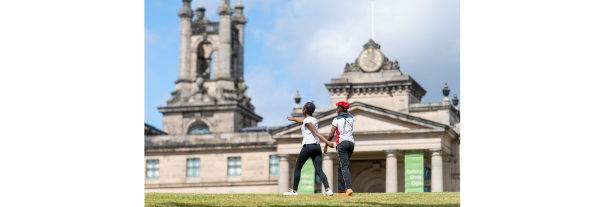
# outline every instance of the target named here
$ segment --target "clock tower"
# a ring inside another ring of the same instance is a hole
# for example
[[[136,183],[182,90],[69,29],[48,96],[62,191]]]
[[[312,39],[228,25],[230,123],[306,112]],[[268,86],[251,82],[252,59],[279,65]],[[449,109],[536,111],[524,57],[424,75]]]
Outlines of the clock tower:
[[[380,49],[382,47],[371,39],[363,47],[363,49],[358,58],[352,63],[346,63],[343,73],[339,79],[332,79],[331,83],[325,84],[331,95],[332,105],[340,101],[354,102],[356,101],[365,103],[387,109],[404,113],[409,113],[409,105],[415,103],[419,103],[426,92],[417,82],[408,75],[404,75],[400,70],[398,62],[389,60]]]

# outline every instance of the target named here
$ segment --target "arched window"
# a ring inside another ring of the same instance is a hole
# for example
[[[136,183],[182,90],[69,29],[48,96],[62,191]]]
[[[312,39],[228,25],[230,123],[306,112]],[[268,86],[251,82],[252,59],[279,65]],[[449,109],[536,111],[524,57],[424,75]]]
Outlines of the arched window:
[[[190,127],[187,134],[192,135],[209,134],[210,134],[209,128],[206,124],[202,123],[197,123]]]

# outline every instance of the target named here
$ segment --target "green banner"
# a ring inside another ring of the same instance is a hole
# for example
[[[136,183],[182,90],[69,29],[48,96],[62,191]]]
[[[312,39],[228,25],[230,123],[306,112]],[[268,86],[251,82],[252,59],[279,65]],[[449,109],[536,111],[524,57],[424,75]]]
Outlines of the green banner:
[[[405,161],[404,159],[405,167],[405,192],[424,192],[424,183],[423,168],[424,166],[423,151],[419,150],[417,151],[405,151]]]
[[[309,158],[305,163],[301,171],[301,176],[298,189],[298,193],[301,194],[313,194],[315,190],[315,171],[311,158]]]

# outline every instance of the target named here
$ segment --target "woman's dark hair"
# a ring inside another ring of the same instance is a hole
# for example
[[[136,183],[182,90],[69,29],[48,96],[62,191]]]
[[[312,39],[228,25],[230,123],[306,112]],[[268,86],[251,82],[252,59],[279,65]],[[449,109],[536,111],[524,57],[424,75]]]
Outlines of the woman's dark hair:
[[[338,107],[337,105],[338,109],[339,109],[344,112],[348,112],[348,109],[346,109],[343,107],[339,105]]]
[[[307,102],[303,107],[306,109],[307,113],[307,115],[312,116],[312,115],[315,110],[315,105],[311,102]]]

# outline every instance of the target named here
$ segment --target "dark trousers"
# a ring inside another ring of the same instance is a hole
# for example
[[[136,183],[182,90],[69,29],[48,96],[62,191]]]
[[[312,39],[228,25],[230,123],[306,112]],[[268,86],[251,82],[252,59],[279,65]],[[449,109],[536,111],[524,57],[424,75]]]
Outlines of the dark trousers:
[[[354,143],[347,141],[341,141],[336,148],[337,153],[339,158],[338,176],[338,193],[345,193],[346,189],[352,189],[352,182],[350,174],[349,165],[349,161],[352,154],[354,150]]]
[[[325,187],[325,188],[329,188],[329,184],[328,184],[326,176],[322,170],[322,153],[321,148],[319,144],[310,145],[306,143],[301,150],[295,165],[294,172],[294,179],[293,190],[298,190],[299,183],[301,174],[301,170],[306,161],[311,157],[316,173],[320,178]]]

